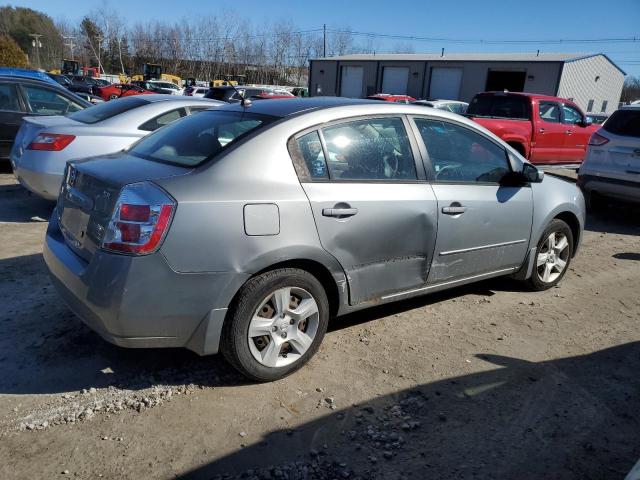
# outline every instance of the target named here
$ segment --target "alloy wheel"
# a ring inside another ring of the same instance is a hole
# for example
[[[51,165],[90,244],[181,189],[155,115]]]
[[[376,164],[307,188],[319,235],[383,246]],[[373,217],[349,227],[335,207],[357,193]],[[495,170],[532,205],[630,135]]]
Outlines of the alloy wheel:
[[[542,282],[549,283],[554,282],[563,272],[566,267],[570,250],[567,237],[562,232],[552,232],[543,244],[537,256],[536,269],[538,277]]]

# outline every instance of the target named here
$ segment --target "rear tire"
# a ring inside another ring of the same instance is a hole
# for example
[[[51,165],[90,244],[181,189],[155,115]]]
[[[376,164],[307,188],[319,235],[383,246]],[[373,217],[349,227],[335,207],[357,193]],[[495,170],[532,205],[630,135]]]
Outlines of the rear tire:
[[[284,268],[264,273],[251,279],[242,287],[223,327],[221,339],[221,350],[227,361],[246,377],[259,382],[273,381],[285,377],[302,367],[317,351],[326,332],[329,318],[329,306],[326,293],[321,283],[307,271],[291,268]]]
[[[528,280],[528,284],[531,289],[535,291],[542,291],[553,287],[558,284],[565,274],[568,269],[573,253],[573,235],[571,229],[565,221],[558,219],[554,219],[549,224],[543,233],[537,245],[535,262],[533,271],[531,276]]]

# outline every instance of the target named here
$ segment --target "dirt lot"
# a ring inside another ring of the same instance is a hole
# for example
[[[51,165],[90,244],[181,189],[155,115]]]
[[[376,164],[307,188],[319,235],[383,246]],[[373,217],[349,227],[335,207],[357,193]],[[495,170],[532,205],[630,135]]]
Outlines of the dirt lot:
[[[614,204],[604,213],[589,218],[582,249],[559,287],[543,293],[526,292],[508,280],[497,280],[363,312],[334,321],[319,354],[307,367],[283,381],[263,385],[247,384],[218,357],[199,357],[182,350],[126,350],[107,344],[75,318],[61,302],[49,282],[41,255],[41,244],[52,205],[27,195],[7,173],[0,176],[0,324],[4,333],[0,340],[0,478],[132,478],[263,478],[606,479],[624,478],[640,454],[640,210]]]

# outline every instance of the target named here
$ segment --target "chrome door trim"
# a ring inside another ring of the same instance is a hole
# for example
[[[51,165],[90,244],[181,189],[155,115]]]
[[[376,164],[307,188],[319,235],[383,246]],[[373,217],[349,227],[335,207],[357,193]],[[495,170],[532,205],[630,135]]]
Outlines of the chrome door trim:
[[[463,249],[441,252],[439,254],[440,256],[444,256],[463,253],[477,251],[487,249],[500,247],[518,244],[528,242],[528,239],[517,240],[488,245],[474,247]]]
[[[401,296],[424,292],[441,287],[458,283],[467,282],[470,280],[474,280],[499,274],[512,272],[518,269],[520,267],[512,267],[504,269],[498,270],[450,281],[435,284],[419,288],[382,296],[380,300],[385,300],[395,298]]]

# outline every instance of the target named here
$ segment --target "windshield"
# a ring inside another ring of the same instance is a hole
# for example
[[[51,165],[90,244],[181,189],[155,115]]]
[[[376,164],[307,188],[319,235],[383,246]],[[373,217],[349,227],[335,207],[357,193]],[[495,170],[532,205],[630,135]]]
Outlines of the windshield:
[[[612,115],[604,124],[602,128],[607,131],[615,135],[636,137],[640,137],[640,109],[624,109],[614,112]]]
[[[471,116],[482,117],[494,117],[529,120],[530,118],[530,109],[528,99],[524,97],[516,95],[476,95],[467,109],[467,114]]]
[[[142,139],[130,150],[131,154],[150,160],[190,167],[195,166],[213,157],[237,141],[254,131],[273,121],[275,117],[239,112],[202,111],[202,113],[182,119]]]
[[[208,90],[209,91],[205,94],[205,98],[220,100],[224,101],[228,95],[227,93],[228,91],[227,89],[217,88],[212,88]]]

